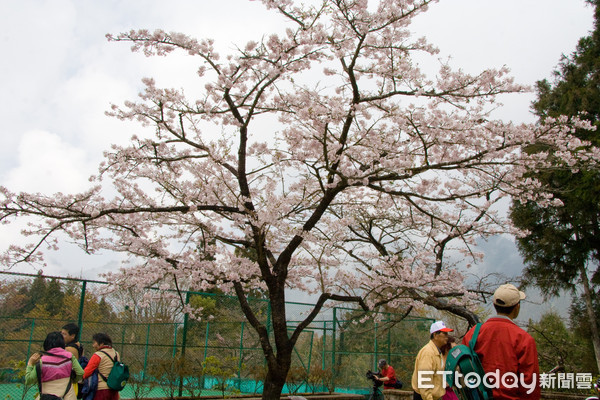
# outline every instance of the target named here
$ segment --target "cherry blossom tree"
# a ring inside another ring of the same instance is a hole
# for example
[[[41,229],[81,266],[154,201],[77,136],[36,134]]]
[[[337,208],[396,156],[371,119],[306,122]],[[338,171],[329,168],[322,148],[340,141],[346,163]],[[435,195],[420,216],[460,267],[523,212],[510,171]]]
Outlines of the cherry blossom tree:
[[[438,74],[429,78],[418,66],[413,56],[434,58],[437,50],[422,38],[413,38],[408,28],[412,18],[427,9],[432,0],[323,0],[319,5],[299,6],[291,0],[262,0],[263,5],[280,14],[288,29],[258,42],[250,42],[227,57],[219,57],[211,40],[197,40],[180,33],[142,30],[107,36],[110,41],[132,43],[132,50],[159,57],[180,49],[199,60],[198,79],[205,86],[202,97],[189,100],[182,90],[159,88],[151,77],[143,80],[145,88],[138,101],[113,106],[109,114],[123,120],[137,120],[153,130],[142,131],[125,147],[113,146],[88,192],[72,195],[17,194],[1,187],[0,218],[4,224],[23,217],[30,221],[26,245],[12,245],[2,257],[2,263],[42,262],[45,248],[58,246],[58,234],[65,234],[89,253],[106,249],[131,255],[133,266],[111,276],[114,283],[124,287],[158,285],[162,288],[205,290],[215,287],[236,295],[245,316],[259,336],[268,367],[263,394],[264,399],[280,398],[296,340],[328,301],[355,302],[368,311],[384,305],[408,308],[422,304],[453,312],[473,322],[477,319],[468,308],[471,298],[458,271],[442,261],[452,242],[468,253],[472,239],[508,230],[495,205],[508,194],[545,202],[551,201],[535,181],[521,179],[526,170],[550,167],[541,152],[531,155],[520,150],[529,143],[549,143],[570,169],[587,156],[584,143],[564,140],[570,127],[561,119],[548,119],[543,126],[519,125],[491,119],[490,112],[498,106],[497,95],[524,91],[509,76],[506,68],[470,75],[441,62]],[[289,331],[286,321],[286,289],[299,288],[319,298],[303,321]],[[261,290],[270,303],[272,335],[247,302],[250,291]]]

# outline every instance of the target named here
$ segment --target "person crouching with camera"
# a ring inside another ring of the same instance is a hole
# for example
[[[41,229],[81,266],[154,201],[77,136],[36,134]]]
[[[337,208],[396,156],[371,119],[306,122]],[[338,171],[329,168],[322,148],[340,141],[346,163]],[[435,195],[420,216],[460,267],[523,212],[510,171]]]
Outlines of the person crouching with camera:
[[[382,359],[378,361],[379,375],[374,377],[383,383],[385,389],[389,389],[396,388],[397,379],[394,368],[390,365],[388,365],[386,359]]]

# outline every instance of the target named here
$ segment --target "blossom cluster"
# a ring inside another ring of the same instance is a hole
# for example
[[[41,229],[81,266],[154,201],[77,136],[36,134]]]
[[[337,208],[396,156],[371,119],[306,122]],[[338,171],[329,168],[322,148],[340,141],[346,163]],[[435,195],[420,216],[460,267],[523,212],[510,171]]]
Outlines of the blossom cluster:
[[[214,288],[239,295],[259,289],[277,298],[285,288],[298,288],[316,294],[364,300],[369,307],[405,307],[425,305],[448,309],[472,304],[461,277],[443,255],[456,250],[476,258],[471,249],[475,239],[512,230],[497,206],[507,197],[555,204],[538,181],[525,177],[530,170],[596,168],[599,150],[571,137],[573,128],[591,128],[581,121],[558,118],[539,125],[519,125],[490,118],[499,95],[527,90],[513,81],[507,68],[490,69],[471,75],[444,63],[435,77],[426,76],[412,55],[426,53],[436,62],[437,50],[424,39],[410,36],[410,20],[430,6],[431,0],[381,0],[375,8],[365,0],[319,2],[315,7],[287,1],[262,1],[283,17],[289,28],[241,46],[225,57],[219,56],[211,39],[198,40],[177,32],[138,30],[108,36],[111,41],[132,43],[132,50],[151,56],[164,56],[178,49],[198,58],[198,86],[204,88],[203,96],[189,100],[182,89],[160,88],[154,79],[145,77],[139,100],[112,106],[108,114],[123,120],[135,120],[152,129],[140,131],[127,146],[114,146],[107,151],[93,188],[83,194],[46,196],[0,190],[0,222],[9,223],[16,218],[30,218],[26,245],[12,246],[2,258],[3,263],[42,261],[45,246],[56,247],[56,234],[65,234],[88,252],[108,249],[129,255],[129,267],[111,278],[119,285],[179,287],[203,290]],[[541,142],[553,151],[530,154],[522,149]]]

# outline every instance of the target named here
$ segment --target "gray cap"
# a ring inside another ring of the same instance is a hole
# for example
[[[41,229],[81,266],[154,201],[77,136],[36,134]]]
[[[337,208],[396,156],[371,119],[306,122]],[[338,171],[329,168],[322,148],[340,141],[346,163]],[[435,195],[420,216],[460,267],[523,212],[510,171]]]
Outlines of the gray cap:
[[[380,359],[378,363],[378,367],[381,368],[388,364],[387,363],[386,359]]]

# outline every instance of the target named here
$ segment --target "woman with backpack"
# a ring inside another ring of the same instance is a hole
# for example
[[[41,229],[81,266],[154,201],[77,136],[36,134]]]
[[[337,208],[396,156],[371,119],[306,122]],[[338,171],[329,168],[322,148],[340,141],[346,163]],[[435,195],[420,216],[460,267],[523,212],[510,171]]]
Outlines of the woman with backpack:
[[[98,383],[97,390],[94,396],[94,400],[119,400],[119,392],[108,387],[107,383],[107,379],[114,365],[114,361],[119,359],[119,355],[117,351],[112,348],[112,340],[106,333],[97,333],[92,336],[92,346],[96,351],[91,357],[84,371],[83,378],[85,379],[90,376],[96,371],[98,372]]]
[[[69,351],[65,350],[65,343],[61,332],[56,331],[48,334],[43,344],[43,351],[32,355],[28,361],[26,370],[25,381],[26,384],[33,384],[38,383],[38,387],[41,400],[49,400],[55,397],[67,400],[76,400],[76,394],[72,386],[72,371],[74,371],[74,380],[79,381],[83,374],[83,370],[75,357]]]

